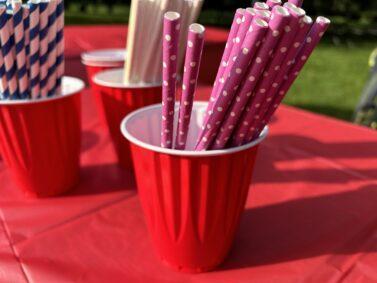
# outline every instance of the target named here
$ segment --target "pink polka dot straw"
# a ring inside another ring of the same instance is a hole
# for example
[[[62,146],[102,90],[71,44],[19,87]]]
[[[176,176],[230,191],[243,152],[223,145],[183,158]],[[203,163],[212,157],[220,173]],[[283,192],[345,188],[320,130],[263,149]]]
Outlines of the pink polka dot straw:
[[[272,99],[269,90],[277,86],[274,82],[283,62],[284,62],[289,49],[291,49],[296,34],[299,29],[300,21],[305,15],[305,11],[300,8],[296,7],[289,9],[291,17],[288,22],[284,27],[281,38],[275,49],[275,51],[271,56],[271,60],[264,71],[253,96],[250,104],[248,104],[249,109],[245,119],[246,123],[240,126],[240,130],[236,132],[242,135],[238,140],[241,144],[247,139],[247,133],[249,128],[255,128],[260,119],[265,104],[269,104]],[[244,140],[240,140],[242,136]]]
[[[256,10],[255,14],[255,18],[259,18],[264,20],[268,22],[270,21],[271,17],[271,12],[268,10]]]
[[[271,9],[276,6],[279,5],[283,4],[282,3],[282,1],[280,0],[267,0],[266,3],[270,8]]]
[[[181,150],[185,149],[192,109],[195,92],[203,48],[205,28],[201,25],[197,24],[192,24],[189,28],[185,59],[182,92],[180,103],[178,125],[176,133],[176,137],[175,148]]]
[[[279,90],[278,94],[274,97],[272,105],[265,114],[262,120],[264,123],[258,128],[260,129],[269,122],[272,116],[288,91],[292,85],[305,64],[315,48],[318,44],[328,27],[330,23],[330,20],[324,17],[318,17],[312,27],[302,46],[300,51],[296,58],[295,62],[288,74],[285,78],[283,83]],[[259,135],[260,130],[253,136],[255,137],[258,133]]]
[[[252,20],[256,13],[256,10],[252,8],[247,8],[244,13],[244,15],[236,36],[234,40],[231,52],[227,63],[222,77],[220,77],[219,82],[221,86],[221,82],[225,80],[229,75],[231,69],[239,53],[244,40],[252,22]],[[217,92],[215,97],[218,97],[219,93]],[[219,88],[218,87],[217,91],[219,90]],[[213,109],[208,109],[211,110]]]
[[[222,126],[222,132],[218,133],[214,147],[216,148],[220,148],[224,146],[234,130],[234,128],[240,128],[238,121],[243,112],[247,111],[246,105],[249,105],[252,94],[266,65],[268,64],[270,56],[278,43],[284,27],[287,23],[290,17],[288,10],[280,6],[276,6],[273,10],[274,17],[269,23],[268,30],[264,39],[262,45],[249,68],[246,76],[231,107],[230,111],[235,113],[234,117],[231,115],[227,117]],[[247,120],[241,118],[241,123]]]
[[[211,109],[216,98],[218,84],[221,77],[222,77],[225,70],[227,66],[231,51],[232,51],[233,45],[235,43],[235,39],[237,35],[238,30],[242,22],[243,15],[245,11],[244,9],[237,9],[236,13],[235,13],[231,27],[222,57],[211,94],[206,113],[207,113],[207,111]],[[206,116],[208,115],[205,115],[205,117],[204,121],[206,121]]]
[[[259,20],[255,20],[246,35],[245,39],[242,44],[241,50],[237,56],[237,58],[232,67],[231,71],[229,72],[230,76],[226,78],[220,89],[219,95],[214,104],[213,111],[208,116],[208,121],[204,123],[204,127],[201,132],[199,140],[196,146],[196,150],[204,150],[208,148],[216,135],[220,125],[230,105],[239,86],[243,79],[249,65],[253,57],[254,57],[257,46],[257,42],[260,41],[265,32],[267,24],[263,21]]]
[[[165,12],[163,27],[163,63],[162,74],[163,78],[162,95],[162,111],[161,134],[161,146],[167,148],[172,148],[173,131],[175,98],[176,86],[177,58],[180,28],[180,14],[175,12]]]
[[[313,22],[309,16],[304,16],[301,20],[299,28],[286,57],[280,67],[275,79],[271,84],[271,86],[266,96],[265,102],[261,108],[260,117],[264,117],[266,112],[270,107],[275,105],[274,99],[278,92],[286,75],[292,67],[295,59],[303,43],[304,42]],[[246,140],[250,140],[253,136],[263,126],[260,124],[265,124],[261,118],[256,126],[252,126],[253,130],[248,133]]]
[[[269,6],[266,3],[262,2],[255,2],[253,6],[253,8],[257,9],[258,10],[269,10]]]
[[[303,0],[288,0],[288,2],[293,4],[297,6],[298,7],[302,7],[303,3]]]

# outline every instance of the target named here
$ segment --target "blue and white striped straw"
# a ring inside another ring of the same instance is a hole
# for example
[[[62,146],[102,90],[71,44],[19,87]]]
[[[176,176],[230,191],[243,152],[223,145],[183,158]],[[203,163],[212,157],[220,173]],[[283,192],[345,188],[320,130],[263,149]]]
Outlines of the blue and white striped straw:
[[[19,86],[19,94],[21,98],[26,98],[29,96],[28,89],[29,84],[28,81],[28,75],[26,61],[25,39],[24,32],[23,15],[22,0],[13,0],[12,4],[14,12],[13,17],[14,36],[15,42],[16,59],[17,67],[17,74]]]
[[[57,87],[56,91],[57,95],[62,94],[61,86],[62,78],[64,74],[65,69],[64,62],[64,0],[58,0],[57,4],[56,15],[57,26],[56,41],[57,54],[56,63],[57,72],[56,89]]]
[[[10,31],[11,16],[10,18],[6,11],[6,6],[1,5],[0,8],[0,34],[1,48],[4,60],[6,76],[8,83],[9,95],[10,99],[14,99],[18,98],[18,94],[16,74],[16,66],[13,53],[13,44]]]
[[[8,84],[6,76],[6,72],[5,67],[4,60],[1,50],[0,52],[0,99],[7,99],[9,96]]]
[[[48,7],[49,14],[48,21],[48,61],[47,59],[48,67],[48,73],[47,75],[48,79],[47,83],[48,91],[48,96],[51,96],[55,94],[57,76],[56,75],[56,33],[57,29],[56,16],[57,4],[56,0],[50,0]]]
[[[48,56],[48,28],[49,30],[48,23],[48,2],[42,0],[39,4],[39,12],[40,16],[39,29],[39,34],[40,48],[39,53],[40,75],[40,93],[42,97],[46,97],[48,93],[47,83],[48,77],[47,78],[48,72],[48,66],[47,62]]]
[[[39,87],[40,79],[39,74],[40,70],[39,65],[39,0],[32,0],[29,5],[30,5],[30,31],[29,36],[30,34],[30,59],[29,57],[30,65],[30,84],[31,94],[32,98],[37,98],[40,94],[40,85]]]
[[[28,77],[30,80],[30,63],[29,59],[30,53],[30,17],[29,19],[30,12],[30,8],[28,4],[26,4],[22,6],[23,8],[23,22],[24,32],[25,44],[26,60],[26,64]],[[30,81],[29,83],[29,92],[30,90]]]

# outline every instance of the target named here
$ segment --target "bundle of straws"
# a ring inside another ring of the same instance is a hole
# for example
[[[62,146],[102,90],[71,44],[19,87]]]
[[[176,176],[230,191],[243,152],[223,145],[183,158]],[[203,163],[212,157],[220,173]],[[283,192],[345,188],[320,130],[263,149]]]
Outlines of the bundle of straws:
[[[64,37],[63,33],[64,23],[64,5],[63,0],[48,0],[42,1],[32,0],[23,5],[22,0],[0,1],[0,44],[1,48],[0,57],[0,99],[35,99],[50,96],[57,94],[61,94],[61,84],[64,71]]]
[[[161,53],[162,47],[161,36],[163,23],[162,22],[163,15],[169,10],[176,11],[181,14],[181,20],[182,28],[180,28],[180,38],[184,41],[187,34],[187,27],[197,19],[201,9],[204,0],[132,0],[129,22],[126,51],[126,57],[124,71],[124,82],[133,84],[146,83],[161,83],[161,68],[162,60]],[[183,60],[184,52],[182,48],[177,55],[178,66],[180,66]]]
[[[258,137],[269,121],[322,37],[330,23],[329,19],[320,16],[314,22],[300,7],[303,1],[297,0],[290,0],[283,5],[280,0],[269,0],[265,3],[256,2],[252,8],[240,9],[236,11],[208,104],[204,121],[195,149],[199,151],[238,146],[248,143]],[[167,148],[185,149],[185,145],[195,89],[190,88],[192,84],[196,87],[194,76],[190,82],[184,80],[182,88],[183,92],[181,100],[176,142],[173,146],[173,131],[175,88],[175,78],[176,62],[170,58],[176,53],[179,32],[171,26],[179,26],[179,17],[171,18],[165,13],[163,40],[163,85],[161,146]],[[185,71],[184,76],[191,71],[190,67],[200,64],[200,56],[188,63],[186,53]],[[188,41],[188,48],[194,46],[193,42]],[[186,89],[190,89],[190,95],[185,95]],[[181,123],[186,125],[180,128]],[[182,111],[186,112],[181,116]]]

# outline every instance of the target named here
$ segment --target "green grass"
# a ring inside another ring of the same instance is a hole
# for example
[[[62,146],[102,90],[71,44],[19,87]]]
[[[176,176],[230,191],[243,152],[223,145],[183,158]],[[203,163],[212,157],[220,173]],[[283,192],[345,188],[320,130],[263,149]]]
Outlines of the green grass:
[[[311,111],[335,117],[346,120],[351,120],[353,111],[361,94],[364,85],[368,77],[368,58],[373,49],[377,47],[377,39],[373,38],[361,42],[357,39],[347,38],[347,44],[343,43],[335,45],[329,42],[323,43],[318,47],[307,64],[292,88],[288,96],[284,102],[291,105]],[[90,5],[85,13],[80,11],[78,5],[71,5],[66,13],[66,24],[102,24],[127,23],[129,12],[129,7],[116,4],[110,12],[106,6],[96,5],[98,6]],[[203,11],[198,21],[205,25],[213,25],[228,26],[232,19],[232,13],[229,11],[218,12],[214,11]],[[335,37],[331,39],[339,39]]]
[[[284,102],[291,105],[346,120],[350,120],[354,109],[358,101],[367,79],[369,70],[367,62],[369,56],[373,49],[377,47],[377,40],[374,42],[366,42],[350,47],[345,45],[337,46],[330,44],[321,44],[313,54],[293,86]]]

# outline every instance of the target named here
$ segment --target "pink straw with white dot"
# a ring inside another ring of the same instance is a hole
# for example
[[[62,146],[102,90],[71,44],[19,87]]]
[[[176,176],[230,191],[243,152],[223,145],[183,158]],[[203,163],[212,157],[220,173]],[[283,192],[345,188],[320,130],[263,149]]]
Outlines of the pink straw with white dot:
[[[222,57],[218,71],[216,77],[210,97],[209,103],[208,104],[207,109],[204,120],[206,121],[207,112],[208,110],[212,109],[213,104],[216,99],[217,95],[217,89],[219,82],[220,79],[223,75],[227,66],[236,36],[239,28],[242,22],[243,15],[245,11],[244,9],[237,9],[236,13],[235,13],[231,27]]]
[[[301,19],[305,16],[305,11],[296,7],[289,10],[291,16],[288,23],[284,27],[281,38],[275,50],[274,54],[271,55],[272,59],[264,71],[263,76],[259,82],[254,95],[248,104],[249,108],[245,118],[246,123],[239,128],[236,134],[242,135],[235,138],[238,142],[238,145],[243,144],[244,141],[248,139],[248,135],[249,129],[256,129],[256,125],[260,120],[262,111],[264,110],[265,105],[269,105],[273,97],[268,95],[270,88],[277,88],[278,86],[274,81],[287,55],[288,51],[291,47],[297,33]],[[243,135],[243,140],[240,139]]]
[[[220,85],[225,81],[227,77],[228,77],[233,65],[237,58],[238,53],[239,54],[241,47],[246,35],[250,28],[252,23],[252,20],[255,15],[257,10],[256,10],[252,8],[247,8],[244,13],[244,15],[242,19],[242,22],[237,32],[237,34],[234,40],[231,52],[224,72],[222,77],[220,79]],[[217,92],[216,97],[219,95]]]
[[[208,119],[208,113],[211,113],[213,110],[214,102],[217,98],[219,96],[219,92],[226,79],[229,75],[233,65],[236,60],[241,48],[242,44],[247,33],[251,25],[253,17],[257,14],[255,13],[260,11],[253,8],[247,8],[244,12],[241,23],[239,26],[236,37],[233,39],[233,43],[232,48],[227,61],[224,67],[225,68],[222,75],[217,82],[217,86],[214,90],[215,94],[212,98],[212,95],[206,111],[204,119],[204,123],[206,123]],[[265,12],[267,11],[262,11]]]
[[[280,0],[267,0],[266,3],[269,7],[271,9],[274,7],[282,4],[282,1]]]
[[[175,99],[176,87],[177,58],[180,27],[180,17],[179,13],[173,12],[166,12],[164,16],[163,33],[163,73],[162,100],[162,111],[161,134],[161,146],[165,148],[172,148],[173,132]]]
[[[254,9],[261,10],[269,10],[269,6],[266,3],[262,2],[255,2],[253,6]]]
[[[299,28],[286,57],[280,67],[279,71],[274,80],[271,84],[272,86],[269,90],[266,96],[265,102],[261,108],[260,117],[264,117],[272,105],[277,107],[279,105],[274,103],[274,99],[279,91],[279,89],[284,81],[284,77],[288,74],[293,65],[303,43],[304,42],[313,22],[309,16],[304,16],[306,17],[302,18],[300,23]],[[245,140],[247,141],[251,140],[260,129],[266,124],[264,119],[260,119],[255,127],[251,127],[247,136]]]
[[[293,4],[297,6],[298,7],[302,7],[303,3],[303,0],[288,0],[288,2]]]
[[[298,54],[294,64],[288,74],[285,78],[283,83],[279,90],[278,94],[274,97],[272,105],[265,114],[263,118],[264,124],[259,128],[262,129],[269,122],[272,116],[296,79],[299,73],[302,69],[315,48],[318,44],[328,27],[330,23],[330,20],[324,17],[318,17],[313,25]],[[260,130],[253,136],[255,137],[262,130]]]
[[[242,125],[238,125],[236,132],[238,135],[238,140],[243,138],[248,128],[247,120],[243,118],[240,119],[241,115],[246,116],[243,112],[247,113],[247,112],[250,107],[251,96],[258,82],[258,80],[269,61],[270,56],[275,47],[278,43],[284,27],[285,27],[290,17],[288,10],[280,6],[276,6],[273,10],[274,17],[270,20],[267,33],[264,41],[249,69],[244,81],[231,107],[230,114],[226,118],[222,124],[220,132],[217,135],[216,140],[213,146],[214,149],[218,149],[223,148],[226,144],[234,129],[237,125],[237,122],[245,123],[241,129]],[[246,112],[244,111],[246,107]]]
[[[226,79],[220,90],[219,95],[214,104],[213,111],[208,117],[208,121],[204,124],[204,128],[199,136],[200,137],[195,149],[198,150],[204,150],[208,148],[215,137],[219,128],[234,97],[239,85],[242,81],[249,65],[257,49],[257,42],[260,41],[266,30],[266,23],[259,19],[252,21],[252,27],[248,31],[241,47],[241,50],[234,63],[228,77]]]
[[[203,48],[205,28],[201,25],[197,24],[192,24],[189,28],[185,60],[185,70],[183,78],[182,92],[180,104],[178,126],[176,136],[175,148],[179,150],[184,150],[185,148],[190,121],[192,108],[199,70]]]
[[[271,12],[268,10],[256,10],[254,18],[259,18],[268,22],[271,18]]]

